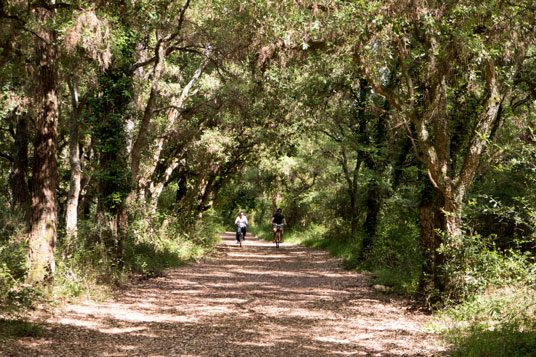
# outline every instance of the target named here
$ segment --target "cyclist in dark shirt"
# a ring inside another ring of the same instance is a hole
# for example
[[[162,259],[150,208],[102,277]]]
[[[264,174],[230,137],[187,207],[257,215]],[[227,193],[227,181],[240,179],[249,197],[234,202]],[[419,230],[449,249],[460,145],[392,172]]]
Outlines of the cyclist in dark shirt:
[[[282,210],[283,209],[279,208],[275,211],[277,212],[272,216],[271,220],[271,224],[282,224],[286,225],[286,221],[284,215],[282,214]],[[281,232],[281,238],[282,238],[284,234],[284,230],[283,227],[280,228]],[[273,235],[275,241],[275,239],[276,227],[273,227]]]

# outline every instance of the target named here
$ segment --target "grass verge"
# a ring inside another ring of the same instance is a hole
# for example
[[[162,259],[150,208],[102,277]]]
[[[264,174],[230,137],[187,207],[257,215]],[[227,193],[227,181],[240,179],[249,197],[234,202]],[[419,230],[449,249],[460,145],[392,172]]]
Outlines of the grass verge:
[[[536,289],[532,286],[509,286],[493,290],[489,290],[455,306],[438,313],[435,320],[429,327],[434,331],[442,334],[453,347],[452,356],[463,356],[482,357],[486,356],[507,357],[536,356]]]

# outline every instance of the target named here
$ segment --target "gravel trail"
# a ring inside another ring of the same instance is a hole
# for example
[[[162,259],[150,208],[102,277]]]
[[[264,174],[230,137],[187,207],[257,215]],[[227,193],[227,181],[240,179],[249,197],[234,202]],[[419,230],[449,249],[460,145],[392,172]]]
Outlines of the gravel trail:
[[[271,356],[420,356],[447,355],[437,337],[424,329],[430,317],[410,310],[404,301],[373,291],[368,276],[342,269],[339,260],[331,258],[327,252],[284,243],[277,250],[272,243],[248,237],[242,249],[235,244],[233,232],[222,235],[216,256],[199,263],[167,271],[164,276],[135,283],[125,289],[113,299],[100,303],[93,302],[67,306],[44,324],[44,335],[39,338],[25,338],[0,345],[0,356]]]

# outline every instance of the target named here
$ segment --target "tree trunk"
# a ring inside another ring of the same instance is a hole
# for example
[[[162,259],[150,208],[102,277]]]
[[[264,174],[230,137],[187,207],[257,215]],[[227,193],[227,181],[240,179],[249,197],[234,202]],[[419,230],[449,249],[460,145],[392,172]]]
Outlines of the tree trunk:
[[[95,201],[96,193],[95,184],[97,180],[94,175],[82,175],[80,185],[80,190],[78,208],[78,218],[84,220],[89,219],[91,204]],[[95,146],[96,142],[95,138],[89,136],[87,143],[80,147],[79,153],[81,160],[84,159],[88,162],[91,162],[94,158],[96,151],[97,151]]]
[[[171,163],[166,169],[163,177],[156,183],[152,182],[149,188],[150,196],[149,202],[150,214],[151,219],[155,215],[157,211],[159,198],[163,190],[166,183],[172,175],[173,171],[177,168],[179,164],[179,160],[176,158],[174,158]]]
[[[99,238],[108,250],[113,253],[119,261],[122,256],[122,250],[124,237],[125,219],[124,200],[121,196],[125,193],[125,189],[127,178],[124,169],[126,164],[125,162],[124,147],[121,147],[121,142],[116,142],[114,151],[106,152],[100,152],[99,159],[99,164],[105,175],[98,180],[97,193],[98,191],[97,212],[97,222],[100,229],[100,233]],[[116,120],[111,120],[115,123],[109,125],[117,125]],[[114,134],[118,134],[119,128]],[[118,138],[110,138],[114,140]]]
[[[156,141],[154,146],[153,157],[147,168],[142,173],[138,174],[138,169],[133,166],[136,170],[135,183],[138,183],[138,200],[143,200],[145,196],[145,191],[148,185],[147,183],[154,174],[158,164],[161,160],[162,152],[168,136],[173,127],[180,116],[180,109],[182,109],[185,101],[191,94],[190,92],[202,73],[208,62],[208,57],[205,57],[188,83],[183,88],[179,97],[173,98],[171,102],[172,109],[169,110],[167,114],[166,124],[161,135]],[[134,150],[133,148],[133,163],[134,161]]]
[[[461,228],[462,221],[461,220],[461,213],[462,201],[463,197],[457,197],[454,195],[447,195],[443,195],[444,208],[445,212],[443,214],[445,217],[445,222],[443,227],[443,231],[447,233],[449,237],[460,237],[462,233]]]
[[[367,212],[365,221],[363,227],[364,236],[362,242],[362,252],[365,253],[371,250],[374,242],[374,237],[376,236],[377,226],[377,218],[380,211],[382,194],[378,184],[375,180],[369,184],[366,202],[366,210]]]
[[[28,183],[28,140],[29,136],[27,115],[24,113],[18,117],[17,121],[14,141],[12,149],[14,162],[13,165],[13,173],[11,179],[11,186],[13,197],[12,207],[14,211],[21,214],[24,221],[27,221],[30,213],[31,203],[31,196]]]
[[[358,231],[359,225],[359,220],[358,199],[357,195],[358,191],[358,178],[362,163],[362,159],[360,155],[357,155],[353,169],[349,167],[349,162],[348,155],[344,147],[341,151],[341,155],[338,159],[342,167],[345,179],[347,183],[348,195],[350,202],[350,215],[349,219],[350,219],[351,232],[352,238],[356,237]]]
[[[350,216],[351,236],[353,240],[357,235],[359,228],[359,215],[358,202],[357,196],[356,187],[353,187],[353,183],[352,182],[352,187],[349,187],[350,191],[349,193],[350,199],[350,212],[351,218]]]
[[[71,171],[70,186],[67,203],[66,212],[66,245],[69,246],[73,237],[76,237],[77,232],[78,210],[78,205],[81,188],[81,180],[82,174],[80,158],[79,137],[79,119],[81,110],[76,83],[69,83],[69,87],[71,94],[71,102],[72,108],[70,122],[70,163]]]
[[[51,282],[54,276],[55,266],[56,221],[57,217],[56,205],[57,163],[56,150],[58,107],[56,88],[57,84],[57,53],[55,45],[57,35],[54,30],[49,28],[48,21],[53,21],[54,13],[41,7],[36,10],[40,28],[38,32],[39,36],[36,40],[36,65],[37,103],[39,113],[37,119],[34,150],[33,180],[31,230],[28,255],[29,267],[27,281],[31,283]]]
[[[160,79],[163,67],[163,63],[166,49],[159,40],[156,51],[156,58],[153,70],[153,76],[150,94],[144,112],[138,132],[137,138],[133,145],[131,155],[131,179],[134,188],[138,187],[137,186],[142,150],[146,147],[147,138],[156,102],[160,92]],[[128,201],[133,199],[132,195],[136,193],[134,189],[129,196]]]
[[[436,288],[440,291],[445,291],[445,280],[441,270],[444,262],[444,256],[436,252],[442,241],[439,232],[444,230],[446,224],[445,215],[441,210],[444,206],[444,200],[441,192],[432,186],[428,181],[422,195],[419,207],[419,220],[421,236],[421,248],[423,256],[423,264],[420,282],[419,286],[421,291],[425,291],[430,284],[432,288]]]
[[[90,218],[90,213],[91,205],[95,199],[96,191],[94,188],[96,180],[94,176],[83,176],[81,180],[81,190],[79,198],[78,215],[82,220],[86,220]]]
[[[131,187],[123,204],[118,214],[117,231],[118,237],[117,255],[121,263],[121,259],[128,220],[128,211],[135,199],[136,195],[140,190],[139,179],[142,153],[146,146],[154,110],[160,93],[160,80],[163,69],[164,60],[166,52],[166,48],[160,39],[158,39],[155,51],[155,63],[153,69],[152,83],[150,93],[138,131],[137,137],[132,145],[132,149],[130,153],[130,173]],[[129,132],[129,124],[127,120],[125,131]],[[145,192],[145,187],[141,187],[141,191]],[[127,143],[126,147],[131,146]]]
[[[121,262],[126,229],[125,206],[125,198],[132,190],[129,171],[126,164],[126,149],[127,145],[125,133],[125,119],[130,103],[130,93],[132,89],[132,84],[130,73],[123,68],[115,68],[105,72],[102,79],[103,89],[107,94],[102,100],[102,120],[94,125],[95,136],[99,139],[96,145],[99,157],[99,167],[100,171],[97,181],[98,200],[97,205],[97,220],[100,230],[99,240],[107,247],[108,252],[113,254],[119,263]]]

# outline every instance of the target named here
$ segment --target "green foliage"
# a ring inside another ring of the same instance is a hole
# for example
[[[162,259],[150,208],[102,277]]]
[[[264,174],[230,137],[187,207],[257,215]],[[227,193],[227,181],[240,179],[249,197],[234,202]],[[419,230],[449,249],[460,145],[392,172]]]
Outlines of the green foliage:
[[[115,56],[110,67],[98,76],[98,90],[89,99],[86,122],[90,125],[90,133],[95,139],[96,148],[98,153],[97,161],[93,163],[93,175],[98,181],[99,200],[108,213],[117,212],[131,189],[130,172],[126,164],[127,142],[125,127],[126,119],[133,114],[131,106],[134,90],[134,81],[130,67],[134,61],[133,52],[136,45],[135,35],[129,30],[123,30],[115,34],[113,44]]]
[[[421,266],[422,258],[419,243],[419,231],[417,225],[407,221],[403,221],[400,216],[401,221],[392,223],[383,228],[376,238],[374,245],[370,253],[363,262],[357,262],[356,265],[362,269],[373,270],[376,276],[376,282],[391,287],[394,291],[408,295],[413,295],[417,292],[421,271]]]
[[[117,269],[115,269],[110,260],[110,255],[106,248],[101,244],[91,244],[92,238],[96,237],[87,224],[81,231],[78,239],[71,243],[70,247],[59,247],[58,252],[56,272],[53,289],[53,296],[57,299],[69,299],[79,297],[87,297],[99,299],[109,294],[107,287],[103,284],[109,283],[114,281],[118,275]],[[91,234],[86,236],[83,234]]]
[[[536,291],[533,286],[520,283],[515,285],[509,285],[499,289],[490,289],[482,294],[477,294],[458,305],[445,310],[440,313],[431,327],[435,331],[443,333],[448,342],[454,345],[453,356],[532,356],[536,348]]]
[[[100,181],[101,189],[105,205],[113,209],[119,206],[128,193],[130,188],[129,171],[125,163],[126,144],[125,119],[128,114],[132,91],[132,78],[121,70],[111,70],[99,77],[99,85],[103,96],[95,96],[91,101],[91,133],[97,140],[97,148],[100,154],[98,165],[95,169],[94,176]]]
[[[146,276],[155,276],[162,272],[165,268],[178,266],[185,263],[181,258],[189,254],[184,252],[184,244],[178,244],[175,242],[166,241],[157,243],[149,242],[135,242],[137,243],[128,242],[125,246],[124,254],[125,268],[129,272]]]
[[[85,221],[81,223],[77,238],[70,242],[70,246],[62,246],[58,247],[57,266],[52,295],[54,299],[67,300],[79,297],[102,299],[110,295],[109,285],[120,283],[136,277],[146,278],[160,275],[165,269],[180,266],[200,259],[211,252],[214,244],[218,241],[217,232],[220,228],[216,223],[218,218],[210,214],[195,228],[181,224],[172,216],[160,214],[153,218],[153,222],[148,222],[145,216],[133,209],[132,215],[137,219],[132,219],[129,225],[127,237],[121,262],[116,260],[113,246],[100,243],[102,227],[95,226],[94,222]]]
[[[217,239],[215,227],[210,225],[206,220],[204,225],[198,225],[196,229],[191,229],[187,232],[184,226],[175,221],[168,224],[167,228],[163,229],[150,230],[142,230],[142,225],[132,224],[133,230],[129,240],[126,242],[124,256],[124,271],[133,274],[141,274],[145,276],[152,276],[160,274],[164,269],[179,266],[199,259],[210,252]],[[173,220],[172,216],[160,217],[164,220]]]
[[[20,281],[25,277],[26,263],[27,239],[24,237],[14,237],[2,242],[0,248],[0,260],[3,272],[12,279],[16,281]]]
[[[444,265],[445,272],[449,279],[449,287],[446,298],[453,301],[465,301],[469,299],[475,294],[481,293],[491,287],[497,288],[524,283],[531,284],[536,284],[536,267],[534,257],[529,253],[524,253],[513,250],[502,252],[497,250],[492,239],[477,235],[465,236],[455,242],[448,243],[442,246],[438,251],[451,258]]]
[[[24,224],[15,217],[8,214],[0,216],[0,254],[0,311],[8,313],[17,313],[32,307],[40,300],[42,293],[38,288],[23,284],[26,274],[27,236],[23,233],[25,229]]]
[[[494,237],[486,238],[475,236],[465,236],[454,244],[446,244],[441,248],[441,252],[449,255],[448,263],[444,266],[449,277],[449,294],[442,299],[449,304],[438,315],[438,323],[434,325],[435,329],[443,333],[448,341],[454,344],[454,356],[531,356],[536,347],[536,267],[533,254],[512,250],[503,251],[496,248]]]
[[[536,348],[536,331],[518,331],[508,328],[490,331],[488,330],[483,330],[472,331],[462,337],[453,337],[449,340],[456,344],[456,349],[452,352],[452,356],[461,357],[487,357],[491,356],[500,357],[509,357],[513,356],[520,357],[529,357],[534,356],[534,351]]]
[[[253,170],[250,170],[245,173],[245,176],[241,181],[235,182],[235,180],[230,181],[222,190],[217,201],[216,206],[220,211],[223,219],[228,223],[232,220],[233,222],[236,215],[241,211],[243,211],[249,214],[249,212],[262,211],[262,206],[258,199],[261,194],[262,196],[261,186],[254,184],[257,172]],[[250,214],[247,218],[251,221],[250,224],[254,222],[254,217]]]
[[[163,224],[157,229],[145,231],[135,229],[130,236],[125,252],[125,269],[134,273],[149,274],[157,274],[166,268],[179,266],[199,259],[210,252],[214,244],[218,241],[216,220],[213,216],[209,215],[195,226],[185,226],[173,217],[166,215],[155,219],[161,219]]]
[[[536,155],[535,138],[530,126],[526,124],[522,125],[510,125],[509,133],[506,129],[500,133],[505,136],[516,135],[507,146],[501,146],[497,142],[497,149],[504,150],[506,154],[489,168],[486,174],[480,177],[470,195],[465,210],[467,227],[483,236],[492,236],[497,247],[503,250],[514,249],[520,249],[536,253],[536,193],[533,188],[536,182]]]

